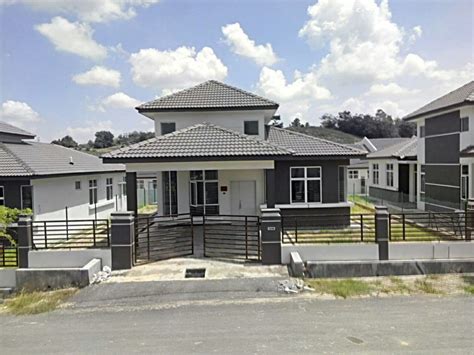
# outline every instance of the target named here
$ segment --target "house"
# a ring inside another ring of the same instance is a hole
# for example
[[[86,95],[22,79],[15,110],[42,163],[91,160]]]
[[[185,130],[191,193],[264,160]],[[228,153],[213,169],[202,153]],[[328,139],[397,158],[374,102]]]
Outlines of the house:
[[[104,165],[98,157],[54,144],[42,143],[32,140],[35,135],[1,121],[0,124],[0,205],[15,208],[32,208],[35,220],[64,220],[66,216],[70,219],[80,219],[107,218],[111,212],[126,207],[124,177],[124,165]]]
[[[348,195],[368,195],[369,191],[368,184],[369,186],[369,163],[367,158],[362,158],[358,159],[351,159],[350,165],[349,165],[347,170],[348,188]],[[404,142],[408,142],[410,138],[370,138],[364,137],[362,140],[351,145],[354,147],[367,151],[367,154],[382,150],[391,146]]]
[[[308,214],[349,213],[350,204],[346,200],[346,168],[351,158],[364,156],[365,152],[353,147],[274,127],[269,125],[279,105],[275,102],[217,81],[211,80],[190,88],[152,101],[137,107],[138,112],[153,120],[155,124],[156,137],[146,141],[105,154],[103,158],[105,163],[123,163],[127,167],[128,210],[137,211],[136,185],[137,175],[156,175],[158,196],[158,215],[171,215],[179,213],[226,215],[258,215],[262,207],[279,207],[284,215],[293,214]]]
[[[410,138],[402,138],[399,143],[382,148],[367,155],[367,159],[369,163],[369,194],[371,198],[381,201],[385,204],[414,208],[416,208],[417,183],[417,136]]]
[[[418,162],[417,170],[418,178],[418,208],[430,211],[451,211],[465,208],[468,198],[474,197],[472,185],[473,180],[472,176],[474,167],[474,108],[474,80],[431,102],[403,118],[408,121],[417,122],[418,142],[417,148]]]

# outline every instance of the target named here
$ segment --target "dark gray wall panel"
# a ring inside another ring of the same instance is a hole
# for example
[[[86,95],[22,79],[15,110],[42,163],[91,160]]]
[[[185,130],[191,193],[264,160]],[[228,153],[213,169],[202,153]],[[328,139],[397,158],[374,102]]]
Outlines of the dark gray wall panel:
[[[425,165],[425,181],[428,183],[434,183],[439,184],[456,186],[460,187],[460,166],[458,165],[455,166],[451,165]]]
[[[433,117],[425,120],[425,132],[426,136],[440,134],[455,132],[460,132],[460,111],[455,111],[453,112]]]
[[[429,138],[425,138],[425,160],[426,164],[435,163],[459,163],[459,153],[460,141],[459,134],[452,134],[454,135],[449,135]]]
[[[0,180],[0,186],[4,186],[5,196],[5,206],[12,208],[21,208],[21,185],[30,185],[30,179],[24,180]]]
[[[305,166],[322,166],[322,203],[338,203],[338,166],[349,165],[349,159],[345,159],[343,160],[315,160],[293,161],[276,161],[275,166],[276,204],[286,204],[290,203],[290,167]]]
[[[428,185],[428,183],[425,187],[425,202],[432,203],[438,205],[454,208],[460,208],[460,192],[459,188],[455,188],[433,185]]]
[[[401,199],[401,195],[398,191],[394,191],[376,187],[370,185],[369,190],[369,196],[380,199],[386,201],[398,203],[398,202],[402,202]]]

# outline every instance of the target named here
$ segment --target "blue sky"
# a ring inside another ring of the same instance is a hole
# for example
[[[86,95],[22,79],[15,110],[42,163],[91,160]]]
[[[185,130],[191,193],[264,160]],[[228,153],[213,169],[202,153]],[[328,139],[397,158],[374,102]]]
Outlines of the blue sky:
[[[95,131],[101,129],[111,130],[116,134],[133,130],[148,130],[152,128],[150,120],[139,115],[133,108],[138,103],[211,79],[217,79],[270,98],[280,103],[280,113],[286,122],[296,116],[317,125],[323,112],[334,113],[346,109],[356,112],[373,113],[380,107],[395,116],[402,116],[444,93],[473,79],[473,1],[376,1],[370,0],[268,1],[101,0],[0,0],[1,40],[0,114],[2,119],[37,133],[43,142],[69,134],[81,142],[92,139]]]

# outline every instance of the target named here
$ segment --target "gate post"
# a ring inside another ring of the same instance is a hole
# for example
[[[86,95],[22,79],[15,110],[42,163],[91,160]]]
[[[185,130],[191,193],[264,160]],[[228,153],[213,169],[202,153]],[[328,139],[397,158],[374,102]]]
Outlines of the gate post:
[[[375,206],[376,213],[375,214],[375,239],[378,246],[379,260],[389,260],[389,214],[387,206]]]
[[[118,270],[131,269],[133,265],[133,252],[135,236],[134,219],[134,212],[113,212],[111,215],[111,246],[112,270]]]
[[[21,214],[19,215],[17,231],[18,239],[18,268],[29,268],[29,253],[32,248],[32,232],[31,227],[32,219],[30,215]]]
[[[281,220],[280,209],[276,208],[268,208],[262,209],[261,226],[262,259],[262,264],[270,265],[273,264],[281,264]]]

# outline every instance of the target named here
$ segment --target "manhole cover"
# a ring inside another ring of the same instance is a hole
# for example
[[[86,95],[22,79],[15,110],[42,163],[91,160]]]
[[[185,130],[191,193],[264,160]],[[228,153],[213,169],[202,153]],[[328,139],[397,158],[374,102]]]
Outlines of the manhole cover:
[[[206,269],[204,268],[198,268],[194,269],[186,269],[185,274],[185,278],[204,278],[205,276]]]

